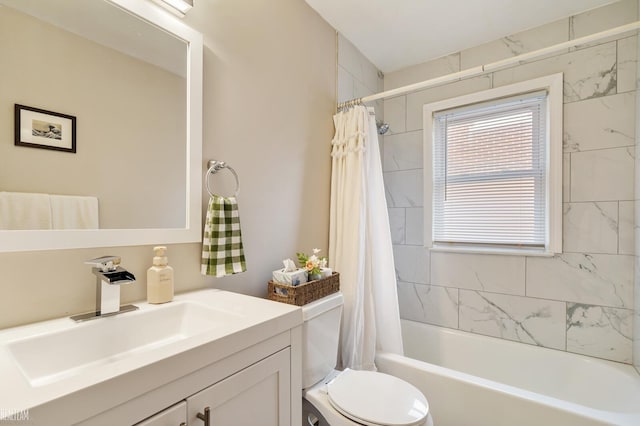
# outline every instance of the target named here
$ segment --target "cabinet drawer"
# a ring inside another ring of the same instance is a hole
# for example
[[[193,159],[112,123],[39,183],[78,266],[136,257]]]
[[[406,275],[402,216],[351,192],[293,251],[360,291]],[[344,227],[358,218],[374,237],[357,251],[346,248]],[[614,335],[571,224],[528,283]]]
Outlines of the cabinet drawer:
[[[187,406],[186,402],[183,401],[158,413],[147,419],[133,426],[179,426],[183,425],[186,426]]]
[[[290,426],[291,399],[290,370],[290,349],[286,348],[209,387],[187,399],[188,419],[188,424],[194,426],[253,426],[257,425],[266,426]],[[209,425],[204,420],[207,415],[209,419]]]

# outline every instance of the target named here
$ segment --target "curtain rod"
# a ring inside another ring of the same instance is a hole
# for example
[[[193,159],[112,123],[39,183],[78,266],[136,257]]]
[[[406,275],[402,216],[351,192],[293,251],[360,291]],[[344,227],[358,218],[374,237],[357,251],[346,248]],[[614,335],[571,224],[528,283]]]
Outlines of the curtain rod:
[[[408,93],[454,81],[509,67],[515,64],[518,64],[569,48],[574,47],[604,38],[618,35],[640,29],[640,20],[635,22],[561,43],[555,45],[494,62],[474,67],[461,71],[434,78],[375,94],[338,103],[338,110],[348,107],[372,101],[391,97]]]

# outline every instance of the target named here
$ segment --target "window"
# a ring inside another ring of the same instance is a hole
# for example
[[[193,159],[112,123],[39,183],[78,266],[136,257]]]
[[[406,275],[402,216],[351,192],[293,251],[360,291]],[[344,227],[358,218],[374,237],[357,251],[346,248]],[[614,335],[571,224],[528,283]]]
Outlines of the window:
[[[461,251],[471,251],[553,254],[561,251],[562,125],[562,75],[558,74],[424,106],[425,132],[425,188],[426,244],[434,248]]]

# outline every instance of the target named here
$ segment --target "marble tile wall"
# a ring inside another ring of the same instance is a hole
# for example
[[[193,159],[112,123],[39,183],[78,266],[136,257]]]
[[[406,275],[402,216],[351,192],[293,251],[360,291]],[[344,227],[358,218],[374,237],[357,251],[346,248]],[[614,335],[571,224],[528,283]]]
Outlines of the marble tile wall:
[[[385,139],[383,166],[394,246],[401,316],[407,319],[627,363],[633,362],[635,316],[636,365],[640,364],[640,287],[634,267],[640,270],[637,218],[639,198],[636,161],[638,113],[637,72],[638,42],[635,36],[603,40],[489,74],[385,100],[384,115],[391,128]],[[423,247],[423,219],[422,104],[546,75],[564,72],[563,253],[554,257],[514,256],[431,252]],[[385,90],[501,59],[637,20],[639,0],[623,0],[610,5],[422,64],[388,74],[384,78]]]
[[[338,74],[337,79],[338,83],[337,92],[338,103],[357,98],[366,96],[383,91],[383,81],[384,75],[347,39],[342,34],[338,34]],[[384,108],[382,101],[377,101],[371,105],[376,109],[376,118],[382,121]]]

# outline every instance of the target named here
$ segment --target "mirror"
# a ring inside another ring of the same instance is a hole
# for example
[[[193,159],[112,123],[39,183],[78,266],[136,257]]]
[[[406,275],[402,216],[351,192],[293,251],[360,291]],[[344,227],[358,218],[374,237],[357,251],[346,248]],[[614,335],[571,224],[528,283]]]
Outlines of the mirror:
[[[0,47],[4,65],[0,70],[0,158],[4,159],[0,172],[0,251],[12,251],[190,242],[199,241],[201,229],[202,36],[154,4],[134,0],[0,0]],[[71,140],[70,133],[75,141],[73,150],[63,144]],[[49,205],[49,222],[41,219],[47,214],[46,201]]]

